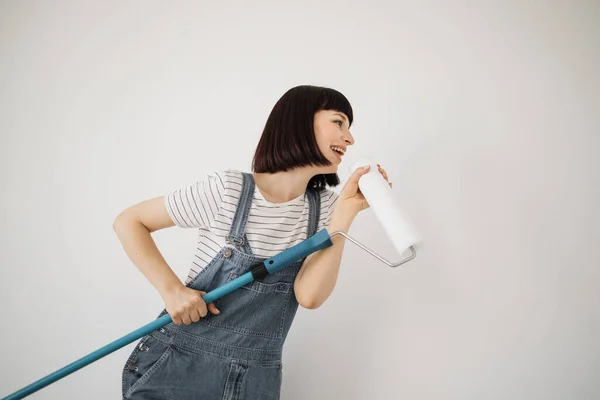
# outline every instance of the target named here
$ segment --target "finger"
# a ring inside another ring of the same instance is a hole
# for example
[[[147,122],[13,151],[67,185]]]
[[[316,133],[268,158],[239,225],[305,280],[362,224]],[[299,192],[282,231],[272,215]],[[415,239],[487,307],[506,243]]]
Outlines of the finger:
[[[183,313],[181,317],[182,320],[185,325],[189,325],[191,324],[191,320],[188,313]]]
[[[350,182],[357,183],[362,175],[363,175],[369,172],[370,168],[370,166],[366,166],[366,167],[357,168],[354,172],[349,179]]]
[[[207,308],[205,307],[199,306],[197,310],[201,318],[205,318],[208,313]]]
[[[202,296],[207,293],[199,290],[197,291],[201,298],[199,300],[198,298],[198,303],[196,305],[196,309],[200,317],[200,318],[204,318],[207,314],[208,313],[205,306],[204,308],[202,305],[203,301]]]
[[[194,309],[190,311],[190,318],[192,322],[197,322],[200,320],[200,316],[199,312],[195,309]]]
[[[220,312],[216,307],[214,304],[215,303],[210,303],[209,305],[208,303],[208,308],[211,313],[215,314],[219,314]]]
[[[379,171],[382,175],[387,182],[388,180],[388,176],[386,172],[380,165],[381,164],[377,164],[379,168]]]
[[[171,317],[175,325],[181,325],[182,323],[182,321],[180,317],[178,316],[172,315]]]

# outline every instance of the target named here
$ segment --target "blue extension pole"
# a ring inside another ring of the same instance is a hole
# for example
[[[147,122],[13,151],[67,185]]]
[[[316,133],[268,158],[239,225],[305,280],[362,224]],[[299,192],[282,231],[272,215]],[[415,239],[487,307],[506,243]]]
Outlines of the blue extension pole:
[[[3,399],[4,400],[14,400],[21,399],[49,385],[107,355],[136,340],[172,322],[171,316],[167,313],[151,322],[72,363],[23,388]],[[313,236],[275,256],[264,261],[264,265],[267,270],[271,274],[314,252],[328,247],[332,245],[330,236],[326,229],[322,229]],[[252,272],[248,272],[202,296],[207,304],[253,281]]]

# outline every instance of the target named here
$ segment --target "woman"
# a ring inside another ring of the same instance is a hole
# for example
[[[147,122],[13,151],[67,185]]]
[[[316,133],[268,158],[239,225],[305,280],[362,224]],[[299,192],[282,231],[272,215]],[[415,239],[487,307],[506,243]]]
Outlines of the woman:
[[[282,380],[282,348],[299,304],[308,309],[316,309],[330,296],[336,283],[345,238],[339,235],[332,238],[333,246],[319,251],[275,273],[254,281],[208,305],[203,301],[202,295],[247,272],[254,266],[311,236],[321,229],[347,232],[357,214],[369,206],[357,187],[358,179],[369,170],[360,168],[354,172],[339,195],[326,188],[340,183],[336,172],[344,154],[354,141],[349,129],[353,120],[352,108],[344,95],[332,89],[312,86],[298,86],[287,91],[275,105],[268,119],[254,156],[251,174],[235,170],[215,171],[196,183],[128,208],[116,218],[114,228],[129,258],[157,290],[166,304],[160,316],[168,312],[174,322],[141,339],[125,364],[122,385],[124,399],[278,399]],[[199,233],[198,247],[185,285],[180,281],[163,258],[151,236],[152,232],[176,225],[180,227],[197,228]],[[379,167],[379,171],[387,181],[386,172]]]

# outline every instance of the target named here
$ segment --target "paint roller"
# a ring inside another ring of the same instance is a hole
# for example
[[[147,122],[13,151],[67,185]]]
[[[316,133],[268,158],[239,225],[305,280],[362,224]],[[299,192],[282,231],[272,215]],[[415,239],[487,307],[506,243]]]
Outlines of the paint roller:
[[[377,165],[367,158],[362,158],[353,164],[349,172],[353,172],[360,167],[371,165],[371,170],[359,179],[358,185],[378,220],[382,226],[397,252],[402,255],[408,252],[411,254],[396,262],[388,261],[345,233],[339,231],[329,234],[327,230],[323,229],[300,243],[268,259],[237,278],[203,295],[203,300],[208,304],[212,302],[266,274],[271,274],[319,250],[324,249],[333,245],[331,238],[337,235],[341,235],[390,267],[397,267],[411,260],[416,257],[416,248],[421,241],[420,237],[412,224],[402,212],[397,200],[388,183],[377,170]],[[21,399],[66,376],[172,322],[170,315],[166,313],[153,321],[70,364],[9,395],[3,400],[12,400]]]
[[[371,167],[370,171],[359,179],[358,185],[361,192],[365,197],[377,219],[385,231],[397,252],[402,255],[410,251],[410,256],[404,258],[400,261],[396,263],[392,263],[386,260],[353,239],[341,232],[337,232],[331,235],[340,234],[386,264],[392,267],[396,267],[409,261],[416,256],[416,249],[422,241],[422,240],[413,224],[402,211],[398,200],[388,183],[378,171],[377,164],[367,157],[362,157],[349,168],[349,172],[352,173],[358,168],[367,166]]]

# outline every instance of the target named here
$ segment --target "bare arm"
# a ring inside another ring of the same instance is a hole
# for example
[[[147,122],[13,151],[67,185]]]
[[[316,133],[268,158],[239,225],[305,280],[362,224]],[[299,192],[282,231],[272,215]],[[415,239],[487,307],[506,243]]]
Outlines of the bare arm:
[[[346,239],[340,235],[331,238],[333,246],[318,251],[308,256],[302,266],[294,283],[294,287],[298,303],[305,308],[310,309],[315,309],[324,303],[331,294],[335,287],[337,280],[343,251]],[[336,231],[340,231],[347,233],[356,215],[351,212],[347,212],[343,209],[336,207],[332,216],[331,221],[327,229],[330,234]]]
[[[331,238],[333,245],[309,255],[305,260],[294,282],[294,289],[298,303],[306,309],[315,309],[322,305],[329,297],[333,291],[337,280],[343,251],[346,239],[340,235]],[[368,203],[358,188],[358,182],[361,176],[369,172],[369,170],[359,168],[352,175],[340,193],[337,204],[332,215],[330,224],[327,229],[330,234],[336,231],[348,232],[355,218],[359,212],[369,207]],[[388,181],[388,177],[386,172],[379,166],[378,172]]]
[[[167,212],[163,197],[159,197],[147,200],[130,207],[119,214],[113,223],[113,227],[127,255],[132,262],[158,291],[163,297],[170,290],[183,284],[169,266],[158,249],[150,233],[158,230],[174,226],[173,222]]]
[[[157,197],[139,203],[128,208],[119,214],[113,223],[113,227],[128,257],[147,279],[157,290],[165,302],[167,310],[176,324],[195,322],[206,315],[206,305],[200,296],[206,292],[196,291],[185,287],[167,263],[157,247],[150,233],[175,225],[168,213],[164,204],[164,197]],[[219,313],[211,302],[209,309],[214,313]]]

